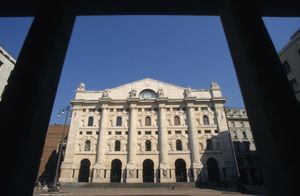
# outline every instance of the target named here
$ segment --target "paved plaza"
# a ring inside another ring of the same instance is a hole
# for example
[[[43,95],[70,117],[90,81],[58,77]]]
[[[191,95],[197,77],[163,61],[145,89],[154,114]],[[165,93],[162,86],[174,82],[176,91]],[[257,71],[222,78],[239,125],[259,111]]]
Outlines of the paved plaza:
[[[265,194],[254,193],[250,193],[254,191],[249,191],[249,193],[244,193],[237,192],[231,189],[225,188],[205,188],[201,189],[197,188],[175,188],[173,189],[168,187],[150,188],[124,188],[116,187],[118,188],[108,187],[86,188],[70,187],[61,188],[60,192],[53,193],[55,192],[45,192],[41,190],[36,190],[32,196],[104,196],[115,195],[124,196],[139,195],[148,196],[157,195],[157,196],[161,195],[176,196],[174,195],[187,196],[199,195],[204,196],[216,196],[220,195],[233,196],[254,196],[254,195],[258,196],[262,196]]]

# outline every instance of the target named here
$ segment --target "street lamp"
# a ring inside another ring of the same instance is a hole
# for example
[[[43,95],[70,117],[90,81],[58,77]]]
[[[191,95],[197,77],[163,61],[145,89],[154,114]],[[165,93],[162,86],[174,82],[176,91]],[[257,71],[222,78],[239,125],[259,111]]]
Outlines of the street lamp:
[[[57,161],[56,166],[55,174],[52,185],[50,187],[49,191],[51,192],[55,192],[59,191],[57,185],[58,177],[58,173],[60,166],[61,156],[63,147],[65,144],[64,138],[65,134],[65,132],[67,121],[69,117],[69,113],[71,110],[70,106],[65,106],[64,108],[59,111],[58,116],[60,117],[64,115],[65,119],[64,123],[63,130],[60,141],[59,142],[59,148]]]

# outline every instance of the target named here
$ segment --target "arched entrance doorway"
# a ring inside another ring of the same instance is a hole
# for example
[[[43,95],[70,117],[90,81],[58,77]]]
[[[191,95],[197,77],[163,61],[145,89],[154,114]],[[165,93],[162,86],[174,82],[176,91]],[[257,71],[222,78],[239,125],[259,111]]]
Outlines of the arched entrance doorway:
[[[89,182],[90,166],[90,161],[87,159],[83,159],[80,164],[79,176],[78,177],[78,182]]]
[[[146,159],[145,161],[144,159],[143,166],[143,182],[154,182],[154,164],[152,160],[148,159]]]
[[[120,160],[118,159],[114,159],[111,164],[111,170],[110,181],[113,182],[121,182],[121,178],[122,170],[121,168],[122,164]]]
[[[176,182],[187,182],[186,164],[184,160],[182,159],[177,159],[175,162],[175,168]]]
[[[220,181],[220,177],[219,172],[218,164],[216,160],[217,159],[211,158],[210,157],[207,161],[207,165],[208,177],[208,181],[215,182],[216,182]]]

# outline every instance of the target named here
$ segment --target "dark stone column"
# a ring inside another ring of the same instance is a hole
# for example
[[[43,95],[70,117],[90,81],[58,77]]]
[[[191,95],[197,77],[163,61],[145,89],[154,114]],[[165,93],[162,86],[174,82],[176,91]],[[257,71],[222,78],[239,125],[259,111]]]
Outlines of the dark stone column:
[[[27,36],[14,69],[8,81],[7,87],[0,105],[1,138],[6,141],[1,142],[1,148],[2,166],[2,187],[1,194],[8,196],[31,196],[37,176],[39,165],[47,129],[63,65],[66,52],[76,16],[73,7],[71,0],[62,1],[56,0],[51,1],[41,1],[41,5],[37,6],[36,15]]]
[[[265,184],[269,195],[297,195],[296,190],[296,171],[299,164],[295,157],[297,156],[299,147],[295,144],[297,139],[294,134],[299,130],[299,119],[300,115],[298,103],[286,76],[276,51],[265,27],[262,19],[252,2],[243,2],[236,0],[227,0],[223,5],[221,13],[221,18],[226,37],[228,42],[237,75],[256,145],[260,165],[263,171]]]

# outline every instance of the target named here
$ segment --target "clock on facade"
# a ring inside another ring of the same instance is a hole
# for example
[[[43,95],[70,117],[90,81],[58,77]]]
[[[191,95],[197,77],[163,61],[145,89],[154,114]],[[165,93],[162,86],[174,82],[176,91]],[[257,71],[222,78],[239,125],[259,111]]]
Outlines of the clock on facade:
[[[155,92],[151,90],[145,90],[141,92],[139,97],[143,99],[155,99],[157,96]]]

